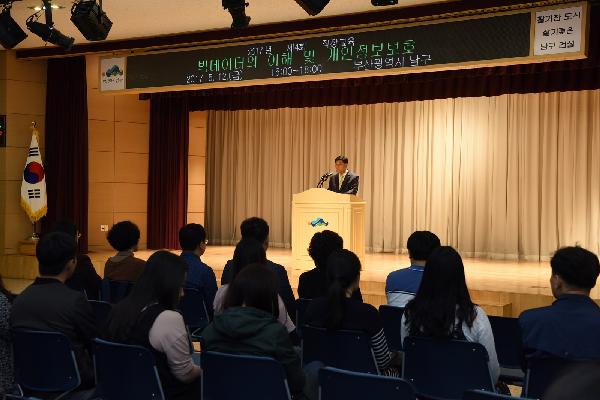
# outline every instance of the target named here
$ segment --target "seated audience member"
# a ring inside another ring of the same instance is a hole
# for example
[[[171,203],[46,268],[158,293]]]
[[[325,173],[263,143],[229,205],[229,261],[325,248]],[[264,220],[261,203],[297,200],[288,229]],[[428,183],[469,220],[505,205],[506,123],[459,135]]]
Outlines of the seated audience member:
[[[1,276],[0,278],[0,399],[8,392],[10,392],[13,385],[13,368],[12,347],[10,339],[10,327],[9,322],[11,302],[14,296],[5,288]]]
[[[236,246],[233,259],[231,263],[231,283],[235,279],[239,272],[247,266],[253,263],[259,263],[267,265],[266,254],[262,243],[251,238],[247,238],[241,240]],[[288,314],[280,295],[278,295],[278,319],[286,328],[290,332],[295,331],[295,326]],[[220,313],[224,307],[224,301],[228,290],[229,284],[223,284],[218,290],[215,297],[214,306],[215,313]]]
[[[295,319],[296,310],[294,295],[288,277],[287,272],[284,267],[269,260],[267,260],[266,266],[274,271],[278,278],[278,293],[285,305],[288,315]],[[269,226],[265,220],[257,217],[252,217],[243,221],[240,226],[241,235],[242,239],[247,238],[252,238],[262,243],[266,252],[268,248],[269,242]],[[229,260],[226,264],[222,273],[221,282],[222,285],[229,283],[232,278],[232,260]]]
[[[146,347],[154,354],[158,373],[166,399],[200,399],[199,387],[200,367],[192,362],[191,345],[183,318],[176,310],[181,297],[187,266],[181,258],[167,251],[158,251],[150,257],[142,274],[127,297],[115,306],[109,317],[106,339],[113,341]]]
[[[98,300],[101,280],[94,267],[90,258],[87,255],[79,254],[77,256],[77,264],[73,274],[65,283],[69,288],[86,293],[87,298],[91,300]],[[66,220],[62,220],[57,222],[54,227],[54,231],[63,232],[72,236],[79,242],[81,235],[74,223]]]
[[[134,252],[136,251],[140,236],[139,228],[135,224],[130,221],[122,221],[114,225],[108,233],[107,238],[110,244],[118,253],[114,256],[109,258],[105,264],[104,277],[114,281],[126,281],[135,282],[143,272],[145,265],[145,261],[134,256]]]
[[[409,258],[411,263],[410,267],[394,271],[389,274],[386,280],[386,295],[388,305],[399,307],[404,307],[415,295],[419,288],[423,274],[424,267],[429,256],[434,250],[440,246],[440,240],[436,235],[428,231],[415,231],[409,237],[407,241],[407,246]]]
[[[343,248],[343,239],[335,232],[328,230],[315,233],[312,238],[308,249],[308,253],[315,263],[315,268],[309,271],[302,273],[299,278],[298,291],[299,298],[306,299],[312,299],[327,296],[328,289],[327,272],[326,267],[327,259],[332,252]],[[362,296],[359,288],[351,294],[353,299],[362,301]]]
[[[567,247],[557,250],[551,260],[551,269],[550,286],[553,294],[556,299],[551,306],[524,311],[519,318],[522,335],[522,344],[526,358],[531,357],[557,357],[570,359],[593,360],[600,360],[600,307],[589,297],[591,289],[595,286],[600,270],[600,265],[597,256],[589,251],[580,247]]]
[[[349,250],[342,249],[332,252],[327,261],[327,271],[329,283],[328,295],[313,300],[307,308],[305,319],[307,325],[326,328],[330,330],[352,330],[365,332],[371,336],[371,346],[376,359],[378,368],[382,375],[399,376],[397,369],[391,366],[392,359],[377,309],[371,305],[352,299],[352,293],[359,288],[361,264],[359,258]]]
[[[224,302],[224,309],[222,313],[216,314],[213,321],[202,333],[206,350],[235,354],[241,354],[272,357],[283,365],[291,394],[296,398],[302,393],[305,383],[305,375],[301,367],[300,360],[285,329],[277,321],[279,311],[277,290],[278,284],[277,278],[274,272],[261,263],[253,263],[243,268],[235,277],[229,285]],[[235,385],[235,376],[231,382]]]
[[[452,247],[442,246],[435,250],[428,258],[420,287],[414,299],[410,300],[406,305],[401,324],[401,337],[403,341],[406,336],[417,336],[437,338],[445,338],[480,343],[486,348],[489,358],[488,364],[492,378],[496,383],[500,373],[492,330],[489,320],[483,309],[472,302],[467,288],[461,256]]]
[[[90,354],[91,342],[97,333],[93,311],[84,294],[67,287],[64,283],[73,273],[76,267],[77,257],[77,244],[74,237],[62,232],[53,232],[43,236],[37,245],[36,254],[39,264],[39,277],[18,296],[14,300],[11,311],[11,328],[58,332],[65,334],[70,340],[79,368],[83,388],[92,386],[94,382],[94,373]]]
[[[217,284],[215,275],[211,267],[204,263],[200,258],[205,252],[207,243],[205,230],[203,226],[199,224],[188,224],[179,230],[179,242],[182,249],[181,258],[186,262],[188,269],[185,286],[199,290],[203,295],[205,305],[208,313],[212,318],[213,312],[213,304],[217,288]]]

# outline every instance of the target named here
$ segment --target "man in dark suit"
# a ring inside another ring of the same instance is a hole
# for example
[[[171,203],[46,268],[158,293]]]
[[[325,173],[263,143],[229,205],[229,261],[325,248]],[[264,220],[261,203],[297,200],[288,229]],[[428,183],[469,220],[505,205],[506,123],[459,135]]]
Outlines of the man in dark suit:
[[[278,289],[278,293],[285,305],[289,317],[295,322],[296,313],[295,298],[289,280],[286,269],[281,265],[267,259],[266,266],[276,273],[279,282]],[[242,239],[247,238],[255,239],[263,244],[266,251],[269,244],[269,225],[264,219],[257,217],[252,217],[243,221],[240,227]],[[230,259],[226,264],[222,273],[221,282],[222,285],[230,283],[231,279],[233,263]]]
[[[600,332],[600,308],[590,297],[590,291],[595,285],[600,272],[600,264],[596,255],[589,251],[580,247],[566,247],[558,250],[551,259],[552,274],[550,280],[551,289],[556,301],[550,306],[524,311],[519,318],[522,335],[522,344],[526,358],[555,357],[580,360],[600,360],[600,342],[598,333]]]
[[[359,176],[353,173],[347,169],[348,163],[348,157],[341,155],[335,158],[335,166],[337,173],[329,179],[329,186],[328,190],[340,193],[351,194],[356,195],[359,187]]]
[[[88,351],[91,347],[91,341],[98,334],[92,309],[83,293],[71,289],[65,285],[65,281],[72,275],[77,263],[77,244],[74,237],[63,232],[52,232],[42,237],[37,245],[36,254],[38,260],[40,276],[15,299],[11,310],[10,321],[12,329],[25,329],[43,331],[59,332],[64,334],[69,338],[75,354],[81,377],[83,388],[92,386],[94,382],[94,375],[91,356]]]

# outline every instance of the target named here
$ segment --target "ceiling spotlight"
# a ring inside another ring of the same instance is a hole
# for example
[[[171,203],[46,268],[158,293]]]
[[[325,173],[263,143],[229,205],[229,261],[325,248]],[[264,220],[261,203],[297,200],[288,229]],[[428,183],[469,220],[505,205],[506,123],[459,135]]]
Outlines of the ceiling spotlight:
[[[94,41],[105,40],[112,26],[112,21],[108,18],[106,14],[102,9],[102,0],[99,1],[99,5],[95,0],[83,0],[73,4],[71,11],[71,20],[74,24],[87,40]]]
[[[55,28],[52,18],[52,9],[48,0],[43,0],[45,17],[45,24],[38,22],[39,16],[39,12],[30,16],[26,22],[27,27],[30,31],[38,36],[43,40],[59,46],[68,51],[72,48],[74,42],[74,38],[66,36]]]
[[[232,17],[233,21],[231,25],[231,29],[239,29],[248,27],[251,18],[245,14],[245,8],[250,5],[243,0],[222,0],[222,4],[223,8],[228,10]]]
[[[10,11],[12,4],[12,2],[1,7],[0,16],[0,44],[5,48],[9,50],[25,39],[27,35],[10,15]]]
[[[309,15],[313,16],[319,14],[323,10],[330,0],[295,0]]]
[[[398,4],[398,0],[371,0],[371,4],[374,6],[389,6]]]

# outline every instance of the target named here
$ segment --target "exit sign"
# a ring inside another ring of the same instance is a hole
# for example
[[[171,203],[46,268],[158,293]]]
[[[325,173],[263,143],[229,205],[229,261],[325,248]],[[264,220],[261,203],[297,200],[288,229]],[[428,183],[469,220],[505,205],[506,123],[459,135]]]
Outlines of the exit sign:
[[[6,115],[0,115],[0,147],[6,147]]]

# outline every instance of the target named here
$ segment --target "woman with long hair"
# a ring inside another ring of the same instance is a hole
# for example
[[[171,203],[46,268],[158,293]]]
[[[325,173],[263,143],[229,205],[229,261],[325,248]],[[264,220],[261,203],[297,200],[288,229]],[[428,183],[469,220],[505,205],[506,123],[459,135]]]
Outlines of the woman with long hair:
[[[13,385],[13,368],[12,347],[10,339],[10,329],[9,320],[11,303],[14,297],[12,293],[6,289],[0,275],[0,399],[6,393],[8,392]]]
[[[290,390],[294,397],[300,396],[304,388],[305,376],[300,366],[300,360],[285,329],[277,320],[279,312],[278,280],[276,274],[261,263],[253,263],[243,267],[229,285],[224,301],[222,313],[216,314],[211,324],[204,329],[202,333],[206,350],[237,354],[246,354],[268,356],[273,358],[282,364],[285,370]]]
[[[359,288],[361,264],[359,258],[351,251],[344,249],[334,251],[327,259],[327,271],[329,286],[327,297],[318,298],[313,300],[307,309],[305,318],[307,325],[326,328],[330,330],[352,330],[365,332],[371,336],[371,347],[375,356],[378,369],[382,375],[393,376],[399,376],[398,370],[392,366],[392,355],[389,350],[381,321],[377,309],[371,305],[352,298],[354,292]]]
[[[107,327],[106,338],[111,341],[144,346],[154,353],[160,379],[166,399],[192,399],[199,398],[199,387],[200,367],[192,363],[191,346],[183,318],[176,310],[183,292],[187,269],[185,262],[179,257],[167,251],[157,251],[149,258],[145,268],[129,295],[114,307],[110,315]]]
[[[236,246],[233,257],[233,264],[231,282],[235,281],[238,274],[247,266],[254,263],[259,263],[263,264],[267,262],[266,253],[263,243],[251,238],[243,238]],[[296,329],[292,320],[288,315],[283,301],[278,295],[278,319],[286,328],[288,332],[292,332]],[[226,298],[230,284],[224,284],[218,290],[215,296],[214,303],[214,308],[215,314],[222,312],[224,308],[224,302]]]
[[[416,294],[415,298],[407,303],[402,319],[401,330],[402,341],[406,336],[418,336],[464,340],[482,344],[487,350],[489,357],[488,365],[494,382],[498,381],[499,373],[499,366],[495,349],[494,339],[489,320],[483,309],[472,302],[469,293],[466,283],[462,259],[458,252],[449,246],[441,246],[433,252],[427,260],[419,290]]]

